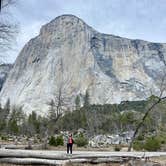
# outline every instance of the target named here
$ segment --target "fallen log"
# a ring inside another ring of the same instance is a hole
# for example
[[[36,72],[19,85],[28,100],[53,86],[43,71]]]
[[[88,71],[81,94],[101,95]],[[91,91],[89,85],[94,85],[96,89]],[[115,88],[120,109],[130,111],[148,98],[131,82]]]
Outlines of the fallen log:
[[[13,164],[28,165],[36,165],[34,164],[43,165],[56,165],[54,166],[58,165],[62,165],[63,164],[59,164],[54,160],[40,159],[28,158],[0,158],[0,163],[7,164]]]
[[[94,158],[90,159],[91,158],[87,159],[74,159],[68,160],[72,163],[89,163],[93,164],[108,163],[120,163],[124,162],[122,158],[118,157],[110,157],[108,158],[100,158],[92,159]]]
[[[47,163],[51,165],[51,163],[55,165],[56,164],[60,164],[68,162],[73,162],[80,163],[78,162],[97,163],[118,162],[124,162],[132,159],[134,160],[138,159],[140,160],[146,157],[161,156],[166,156],[166,152],[117,152],[94,152],[86,151],[82,152],[78,151],[71,155],[67,155],[65,151],[52,151],[26,150],[14,150],[0,149],[0,157],[1,161],[0,162],[10,162],[14,164],[19,164],[19,162],[23,162],[20,164],[37,164],[41,165],[44,164],[46,165]]]
[[[149,161],[150,162],[139,160],[134,160],[124,161],[120,158],[106,158],[88,159],[78,159],[60,160],[51,160],[45,159],[27,158],[1,158],[0,161],[0,163],[7,164],[11,164],[28,165],[42,165],[57,166],[61,166],[69,164],[74,164],[72,163],[79,164],[93,164],[108,163],[112,164],[114,163],[118,163],[122,164],[129,163],[133,165],[142,165],[146,163],[146,164],[151,163],[149,164],[154,164],[154,162]],[[156,166],[160,166],[159,165],[160,164],[155,162],[155,164]],[[157,165],[156,164],[159,164]]]
[[[77,159],[61,160],[52,160],[44,159],[28,158],[1,158],[0,161],[0,163],[11,164],[29,165],[33,165],[37,164],[40,165],[53,165],[57,166],[64,165],[68,163],[78,163],[76,164],[83,163],[89,163],[93,164],[106,163],[122,163],[123,161],[119,158],[105,158],[89,159]]]
[[[11,157],[12,159],[12,157],[19,158],[33,158],[46,159],[61,160],[74,159],[91,158],[89,159],[103,158],[107,158],[110,156],[107,154],[99,154],[93,153],[75,154],[69,155],[71,154],[66,154],[65,152],[61,153],[56,153],[58,152],[53,153],[52,151],[41,151],[25,150],[14,150],[2,149],[4,150],[0,150],[0,157],[7,158]],[[112,156],[115,157],[117,156]],[[47,152],[49,153],[46,153]]]
[[[44,149],[44,145],[42,144],[31,145],[31,147],[30,147],[27,145],[21,145],[7,144],[3,144],[2,143],[1,148],[6,149],[15,149],[13,150],[18,149],[18,150],[21,149],[19,150],[30,149],[30,148],[33,149]]]
[[[136,158],[141,156],[129,155],[123,155],[125,156],[118,155],[113,154],[112,156],[109,154],[98,154],[94,153],[76,154],[69,155],[65,153],[58,153],[60,154],[54,153],[43,153],[46,151],[40,152],[35,151],[17,150],[2,150],[4,151],[0,151],[0,157],[3,158],[31,158],[46,159],[59,160],[76,159],[85,159],[83,158],[90,159],[94,159],[94,160],[98,158],[103,158],[114,157],[112,158],[120,157],[125,159],[126,158]]]
[[[71,156],[67,156],[63,154],[52,154],[52,153],[50,154],[42,153],[42,151],[40,152],[35,151],[31,150],[33,151],[27,150],[29,151],[23,150],[10,150],[6,149],[4,150],[0,150],[0,157],[3,158],[10,158],[8,157],[13,158],[32,158],[47,159],[51,159],[62,160],[67,159]]]

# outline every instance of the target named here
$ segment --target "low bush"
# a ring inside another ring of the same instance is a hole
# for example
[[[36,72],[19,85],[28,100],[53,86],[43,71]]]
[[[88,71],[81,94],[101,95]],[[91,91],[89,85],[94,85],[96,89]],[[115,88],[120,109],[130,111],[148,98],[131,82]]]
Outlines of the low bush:
[[[144,140],[144,136],[143,135],[139,135],[137,138],[137,140],[142,141]]]
[[[50,136],[52,137],[49,139],[49,145],[55,146],[59,146],[59,145],[63,146],[64,145],[64,141],[62,136],[58,136],[55,138],[54,136]]]
[[[148,151],[156,151],[160,149],[161,145],[161,144],[160,140],[155,137],[150,137],[152,138],[147,138],[145,144],[144,145],[144,149]]]
[[[138,140],[134,141],[133,145],[133,149],[137,151],[139,151],[143,149],[144,147],[144,145],[142,141],[141,141]]]
[[[121,150],[121,146],[119,145],[117,145],[114,147],[114,151],[120,151]]]
[[[76,138],[75,141],[74,141],[77,146],[80,147],[86,146],[88,143],[88,139],[86,138],[85,137],[83,134],[79,134]]]
[[[8,139],[8,137],[3,135],[1,136],[1,140],[7,141]]]

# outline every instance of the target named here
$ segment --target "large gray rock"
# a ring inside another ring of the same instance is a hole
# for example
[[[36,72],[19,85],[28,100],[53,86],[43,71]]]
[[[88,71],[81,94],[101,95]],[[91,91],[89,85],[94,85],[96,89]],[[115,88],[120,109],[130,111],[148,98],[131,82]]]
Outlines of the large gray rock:
[[[12,104],[21,105],[25,111],[30,111],[34,110],[41,114],[47,113],[48,107],[46,103],[51,100],[61,86],[66,96],[70,97],[70,103],[68,107],[74,107],[74,101],[77,95],[83,96],[88,89],[90,96],[90,102],[95,104],[114,103],[118,103],[124,100],[141,100],[151,95],[151,92],[158,94],[159,92],[158,80],[160,75],[166,67],[166,44],[155,43],[139,40],[132,40],[112,35],[103,34],[96,31],[85,23],[80,19],[72,15],[61,15],[42,27],[38,36],[30,40],[24,47],[17,58],[8,78],[5,83],[0,95],[2,104],[3,102],[4,104],[9,97]]]
[[[0,67],[0,92],[2,88],[4,83],[5,82],[9,72],[10,72],[11,68],[12,68],[12,64],[1,64]]]

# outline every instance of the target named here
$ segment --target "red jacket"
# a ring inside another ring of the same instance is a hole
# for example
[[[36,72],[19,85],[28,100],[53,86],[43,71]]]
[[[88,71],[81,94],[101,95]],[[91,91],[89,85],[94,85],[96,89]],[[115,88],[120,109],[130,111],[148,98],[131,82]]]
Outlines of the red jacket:
[[[74,142],[71,136],[70,138],[69,136],[68,141],[69,144],[73,144]]]

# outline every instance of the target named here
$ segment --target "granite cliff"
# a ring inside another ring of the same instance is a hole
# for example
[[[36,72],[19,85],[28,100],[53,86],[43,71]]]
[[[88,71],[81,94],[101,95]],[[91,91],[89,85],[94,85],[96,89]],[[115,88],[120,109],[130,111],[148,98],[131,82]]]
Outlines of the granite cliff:
[[[12,104],[21,105],[25,111],[30,111],[34,110],[41,114],[46,113],[48,108],[47,102],[51,100],[60,87],[64,91],[66,96],[70,98],[69,107],[74,107],[74,101],[77,95],[84,96],[87,89],[90,96],[90,102],[95,104],[114,103],[118,103],[125,100],[141,100],[151,95],[151,92],[158,94],[159,92],[159,87],[158,85],[161,74],[166,67],[166,44],[154,43],[141,40],[132,40],[112,35],[103,34],[98,32],[88,25],[83,21],[75,16],[71,15],[61,15],[42,27],[38,36],[30,40],[24,47],[17,58],[11,71],[1,91],[0,95],[1,103],[4,104],[9,97]]]
[[[0,67],[0,92],[2,88],[4,83],[5,82],[8,75],[8,74],[12,68],[12,64],[1,64]]]

